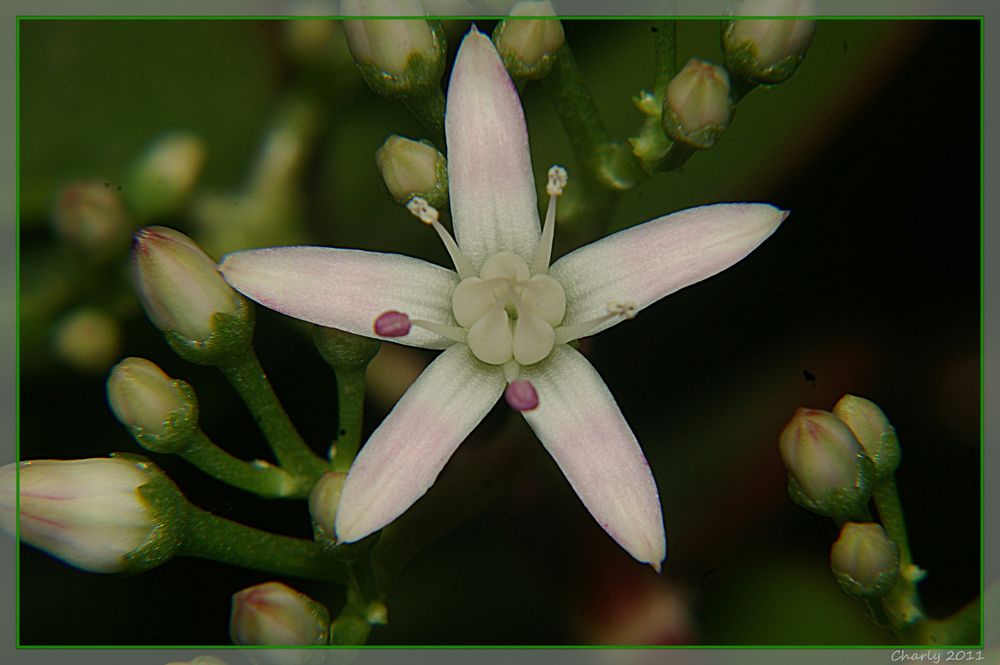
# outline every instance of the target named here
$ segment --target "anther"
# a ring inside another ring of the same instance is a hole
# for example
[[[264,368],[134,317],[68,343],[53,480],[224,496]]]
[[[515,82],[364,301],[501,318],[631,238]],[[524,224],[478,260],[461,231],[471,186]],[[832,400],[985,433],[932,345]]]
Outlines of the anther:
[[[538,407],[539,402],[537,393],[533,385],[528,380],[515,380],[510,383],[505,390],[504,395],[506,401],[510,407],[520,412],[530,411]]]
[[[546,188],[547,194],[551,196],[560,196],[568,182],[568,176],[566,171],[562,166],[554,165],[548,171],[548,180]]]
[[[408,316],[404,313],[396,311],[388,311],[378,316],[374,323],[374,332],[378,335],[384,337],[401,337],[407,335],[411,328],[411,322]]]
[[[407,204],[407,210],[425,224],[432,225],[439,220],[439,212],[422,197],[415,196]]]

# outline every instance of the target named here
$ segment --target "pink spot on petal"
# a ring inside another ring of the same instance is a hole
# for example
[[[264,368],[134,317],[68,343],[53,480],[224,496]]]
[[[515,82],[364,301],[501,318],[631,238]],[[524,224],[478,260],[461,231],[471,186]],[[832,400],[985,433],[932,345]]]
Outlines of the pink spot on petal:
[[[537,408],[539,402],[537,392],[531,383],[526,380],[515,380],[509,384],[504,393],[505,399],[510,407],[520,412],[529,411]]]
[[[409,317],[404,313],[396,311],[387,311],[379,316],[374,323],[374,330],[377,335],[385,337],[399,337],[404,336],[409,333],[411,326]]]

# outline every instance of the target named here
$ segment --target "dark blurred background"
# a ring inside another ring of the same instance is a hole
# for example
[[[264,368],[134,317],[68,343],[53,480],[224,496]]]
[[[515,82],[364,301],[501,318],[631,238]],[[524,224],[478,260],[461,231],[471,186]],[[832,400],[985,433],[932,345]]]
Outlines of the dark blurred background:
[[[739,266],[674,296],[583,344],[643,444],[661,491],[670,552],[661,576],[631,560],[591,519],[534,436],[501,405],[466,442],[419,507],[446,504],[468,470],[496,464],[497,475],[488,508],[418,555],[387,598],[391,623],[372,632],[372,644],[583,644],[596,643],[801,644],[891,644],[894,636],[869,622],[862,605],[840,594],[827,565],[836,525],[791,503],[777,449],[778,434],[798,406],[828,409],[848,391],[878,402],[897,428],[904,454],[897,477],[916,563],[930,573],[920,586],[928,615],[947,616],[978,595],[980,580],[980,24],[973,20],[822,20],[806,60],[791,82],[749,94],[721,142],[677,171],[657,175],[623,198],[608,228],[622,228],[684,207],[722,201],[767,201],[793,212],[776,234]],[[79,260],[61,250],[49,221],[61,187],[81,178],[127,186],[129,170],[150,141],[168,130],[191,130],[203,139],[207,157],[191,208],[164,222],[198,236],[197,209],[204,197],[240,194],[264,136],[292,89],[310,96],[317,115],[296,203],[283,208],[309,243],[411,253],[443,264],[448,260],[434,238],[385,194],[372,155],[390,132],[420,138],[425,132],[404,109],[369,92],[348,60],[336,25],[318,66],[295,55],[293,28],[281,21],[20,21],[21,374],[20,458],[78,458],[139,449],[105,404],[104,370],[83,371],[67,365],[50,346],[60,315],[84,303],[106,306],[123,331],[117,355],[145,356],[196,387],[204,428],[218,443],[245,459],[269,455],[249,416],[220,375],[176,358],[127,292],[126,259],[106,264],[105,288],[50,291],[48,282],[74,281]],[[80,572],[27,546],[20,549],[20,640],[23,645],[226,644],[230,595],[269,576],[205,561],[182,558],[138,577],[110,577]],[[650,21],[564,21],[566,33],[612,134],[626,138],[641,121],[629,98],[652,81]],[[322,451],[336,428],[334,379],[305,336],[280,315],[258,310],[257,350],[278,393],[304,435]],[[154,457],[194,502],[231,519],[307,538],[310,520],[303,504],[249,498],[167,456]],[[523,93],[537,181],[552,162],[574,166],[567,140],[541,87],[530,83]],[[370,432],[429,355],[386,346],[373,366],[366,422]],[[721,61],[718,20],[681,21],[679,55]],[[342,596],[314,582],[286,581],[337,611]],[[449,57],[468,23],[449,24]]]

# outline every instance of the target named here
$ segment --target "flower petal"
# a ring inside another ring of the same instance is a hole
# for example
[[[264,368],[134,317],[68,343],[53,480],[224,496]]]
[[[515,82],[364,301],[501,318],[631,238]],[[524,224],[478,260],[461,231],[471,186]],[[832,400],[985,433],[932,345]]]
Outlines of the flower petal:
[[[445,351],[419,376],[360,451],[345,481],[336,518],[336,531],[340,541],[353,542],[371,534],[396,519],[427,491],[458,446],[497,402],[505,387],[505,380],[501,368],[486,365],[476,360],[465,345],[456,344]]]
[[[390,310],[402,311],[412,319],[422,319],[442,323],[451,323],[451,293],[459,279],[454,272],[421,260],[400,255],[320,247],[278,247],[232,253],[223,258],[220,269],[227,282],[234,288],[260,304],[295,318],[365,336],[376,337],[373,325],[378,316]],[[414,327],[407,336],[390,338],[393,342],[426,348],[444,348],[453,342],[434,333]]]
[[[595,520],[632,556],[658,570],[666,554],[665,536],[658,492],[649,467],[636,439],[603,381],[587,360],[577,351],[566,345],[558,345],[546,361],[522,369],[520,378],[532,382],[538,395],[538,407],[523,414]]]
[[[568,311],[562,325],[571,325],[604,316],[611,302],[633,302],[641,309],[678,290],[707,278],[733,265],[746,256],[776,230],[789,213],[765,204],[718,204],[684,210],[616,233],[566,255],[551,266],[549,273],[565,287]],[[615,318],[595,327],[592,334],[609,327],[622,320]]]
[[[499,251],[511,251],[530,263],[540,234],[538,208],[524,116],[516,90],[493,44],[487,36],[473,29],[462,42],[450,80],[446,111],[447,154],[451,205],[455,236],[460,247],[478,269],[488,256]]]

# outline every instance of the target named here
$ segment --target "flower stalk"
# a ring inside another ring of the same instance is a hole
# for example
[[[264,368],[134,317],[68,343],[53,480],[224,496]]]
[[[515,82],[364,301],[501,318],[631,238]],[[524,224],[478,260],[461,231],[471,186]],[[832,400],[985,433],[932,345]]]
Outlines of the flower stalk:
[[[272,573],[333,582],[343,584],[348,581],[348,572],[344,564],[328,557],[316,542],[276,534],[250,527],[218,516],[210,512],[191,506],[189,513],[188,529],[180,554],[195,557],[209,559],[242,567]]]

